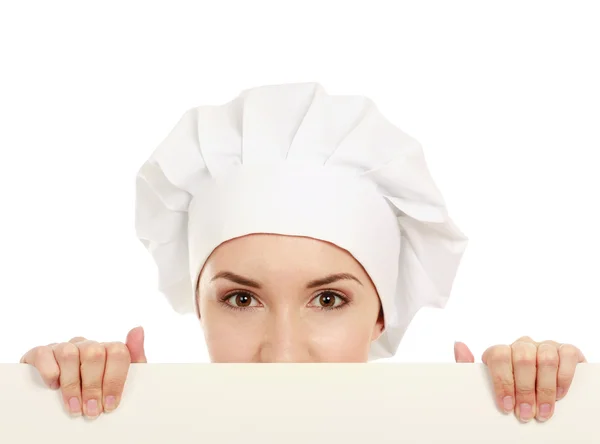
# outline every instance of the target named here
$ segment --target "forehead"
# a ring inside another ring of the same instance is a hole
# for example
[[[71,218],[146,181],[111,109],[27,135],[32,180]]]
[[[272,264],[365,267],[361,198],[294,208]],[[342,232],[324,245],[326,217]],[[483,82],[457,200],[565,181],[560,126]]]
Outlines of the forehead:
[[[319,273],[335,270],[335,272],[352,270],[357,273],[364,273],[362,267],[350,253],[328,242],[306,237],[269,234],[252,234],[227,241],[216,248],[204,265],[213,269],[217,268],[238,267],[250,270],[269,270],[274,272],[279,269],[298,268],[308,271],[313,270]]]

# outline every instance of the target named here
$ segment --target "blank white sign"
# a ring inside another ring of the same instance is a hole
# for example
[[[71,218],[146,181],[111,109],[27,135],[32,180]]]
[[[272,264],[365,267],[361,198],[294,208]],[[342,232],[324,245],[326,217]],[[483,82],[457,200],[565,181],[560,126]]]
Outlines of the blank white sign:
[[[59,442],[63,444],[144,443],[148,444],[223,443],[267,444],[300,443],[326,444],[339,443],[525,443],[530,444],[565,443],[600,443],[600,377],[600,365],[581,364],[568,397],[558,402],[554,418],[545,423],[520,423],[514,415],[505,415],[495,407],[486,368],[481,364],[374,364],[135,364],[131,367],[122,404],[117,410],[93,420],[70,417],[63,409],[59,392],[44,388],[38,375],[32,367],[22,364],[0,364],[0,443],[24,443]]]

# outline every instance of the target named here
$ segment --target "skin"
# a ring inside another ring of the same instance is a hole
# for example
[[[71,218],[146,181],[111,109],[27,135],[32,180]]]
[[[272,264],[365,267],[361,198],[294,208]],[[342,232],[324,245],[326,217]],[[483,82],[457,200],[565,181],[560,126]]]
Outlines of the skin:
[[[330,244],[306,238],[268,235],[253,235],[227,242],[215,251],[201,273],[198,288],[199,311],[211,362],[367,362],[371,342],[379,337],[383,331],[383,317],[379,316],[380,304],[375,287],[359,263],[348,253]]]
[[[211,362],[367,362],[370,344],[381,335],[384,323],[376,290],[365,271],[349,253],[331,244],[309,238],[256,234],[228,241],[216,249],[207,261],[198,280],[197,306]],[[98,343],[78,336],[67,342],[35,347],[22,356],[21,362],[36,367],[48,387],[61,390],[65,409],[72,414],[95,418],[103,412],[110,412],[119,406],[130,363],[146,363],[143,328],[137,327],[130,331],[125,342]],[[574,346],[550,341],[536,342],[528,337],[522,337],[510,345],[495,345],[485,351],[481,359],[488,367],[498,408],[507,413],[513,412],[525,423],[534,418],[544,422],[553,415],[555,402],[567,395],[578,363],[585,362],[583,354]],[[454,347],[456,363],[474,363],[473,354],[464,343],[456,343]],[[327,282],[314,282],[332,276]]]

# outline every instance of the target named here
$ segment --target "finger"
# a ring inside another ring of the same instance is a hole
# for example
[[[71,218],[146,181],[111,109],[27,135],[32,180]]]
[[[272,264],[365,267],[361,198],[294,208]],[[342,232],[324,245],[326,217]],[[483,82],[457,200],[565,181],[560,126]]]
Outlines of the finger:
[[[89,418],[96,418],[102,411],[102,381],[104,377],[104,370],[106,363],[106,351],[103,345],[93,341],[86,341],[78,344],[81,363],[81,393],[83,404],[83,413]]]
[[[563,344],[558,348],[559,360],[559,366],[557,376],[557,399],[561,399],[566,395],[569,390],[576,371],[577,364],[585,362],[585,358],[578,348],[569,344]]]
[[[537,372],[536,389],[537,419],[541,421],[546,421],[552,416],[556,400],[557,382],[557,376],[559,364],[559,356],[557,347],[549,343],[543,343],[538,347],[537,354]]]
[[[555,341],[549,340],[547,340],[540,343],[538,343],[538,347],[542,344],[549,344],[553,346],[557,349],[561,346],[561,343],[559,343]]]
[[[145,355],[144,346],[144,332],[143,327],[136,327],[129,332],[127,336],[126,342],[131,358],[131,363],[147,363],[147,359]]]
[[[105,411],[109,412],[117,408],[120,402],[125,383],[128,373],[131,360],[130,354],[126,344],[115,342],[105,344],[106,354],[106,368],[104,373],[103,386],[103,394],[104,398],[103,403]]]
[[[87,339],[83,337],[74,337],[68,342],[75,344],[82,342],[83,342],[87,341]]]
[[[52,348],[48,346],[39,346],[41,347],[36,347],[29,351],[21,358],[20,362],[34,366],[47,386],[53,389],[58,389],[60,385],[59,381],[60,371],[59,365],[56,361]]]
[[[81,415],[81,388],[80,371],[79,350],[76,345],[69,343],[61,343],[53,346],[53,351],[55,359],[59,366],[60,370],[60,376],[59,381],[61,388],[64,404],[66,408],[72,415],[77,416]]]
[[[533,418],[536,407],[535,397],[536,393],[537,359],[537,348],[532,342],[517,342],[512,345],[512,356],[515,387],[516,411],[517,415],[523,422],[527,422]]]
[[[492,381],[497,404],[500,409],[506,413],[510,412],[514,409],[515,395],[512,361],[512,352],[510,346],[506,345],[498,345],[487,349],[482,356],[482,360],[488,367]]]
[[[461,342],[455,342],[454,349],[455,362],[460,363],[474,363],[475,361],[474,357],[467,345]]]
[[[537,347],[538,343],[528,336],[522,336],[513,343],[513,345],[518,342],[522,342],[534,344],[535,344]]]

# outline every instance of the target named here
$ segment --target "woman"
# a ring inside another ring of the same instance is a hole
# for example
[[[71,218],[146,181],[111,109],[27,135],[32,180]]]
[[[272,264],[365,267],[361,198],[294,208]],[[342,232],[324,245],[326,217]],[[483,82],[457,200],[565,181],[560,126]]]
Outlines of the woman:
[[[444,201],[430,176],[419,143],[387,121],[367,97],[329,95],[316,83],[265,86],[247,90],[228,104],[190,109],[140,170],[137,181],[136,227],[138,236],[157,262],[161,290],[179,313],[195,311],[202,325],[211,362],[364,362],[393,355],[412,318],[422,306],[444,307],[467,241],[448,216]],[[93,417],[118,407],[130,363],[146,363],[141,327],[131,330],[125,343],[99,343],[82,338],[32,349],[20,361],[37,367],[48,386],[62,390],[65,406],[72,414]],[[549,341],[537,343],[525,336],[511,345],[490,346],[481,359],[489,366],[498,405],[505,412],[515,411],[522,421],[549,419],[556,401],[567,394],[577,364],[585,360],[578,348]],[[466,344],[455,345],[456,362],[475,362]]]

